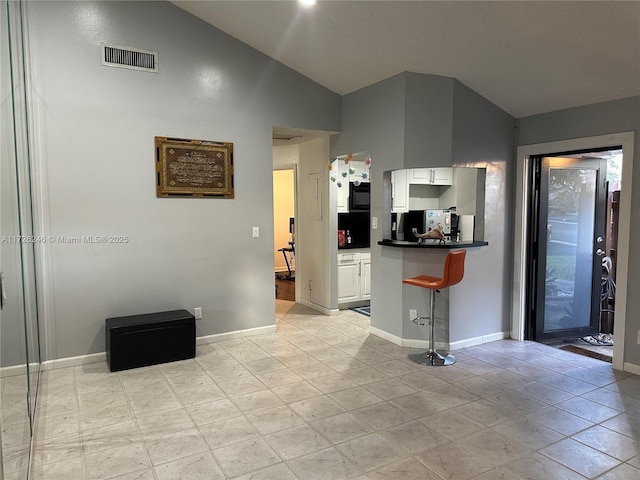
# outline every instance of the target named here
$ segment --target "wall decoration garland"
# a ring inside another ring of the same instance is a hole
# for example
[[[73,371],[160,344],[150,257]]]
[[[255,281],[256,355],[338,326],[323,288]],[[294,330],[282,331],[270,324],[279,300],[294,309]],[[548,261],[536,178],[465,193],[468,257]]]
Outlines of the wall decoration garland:
[[[369,172],[372,161],[368,152],[360,152],[355,154],[351,153],[335,157],[334,160],[329,163],[330,181],[335,184],[339,188],[346,186],[351,182],[355,185],[359,185],[364,181],[369,181]]]

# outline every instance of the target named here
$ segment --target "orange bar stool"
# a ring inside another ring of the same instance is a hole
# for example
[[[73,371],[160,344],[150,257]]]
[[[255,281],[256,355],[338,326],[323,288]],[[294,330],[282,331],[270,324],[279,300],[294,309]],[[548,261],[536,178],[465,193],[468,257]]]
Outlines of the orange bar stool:
[[[449,252],[445,260],[442,278],[423,275],[410,278],[404,279],[402,283],[406,284],[426,288],[430,290],[430,317],[419,316],[411,320],[417,325],[424,326],[431,326],[431,332],[429,340],[429,349],[425,352],[410,353],[408,356],[411,361],[421,364],[435,366],[441,366],[454,364],[456,360],[454,356],[446,352],[439,352],[435,350],[435,293],[443,289],[459,283],[463,279],[464,273],[464,265],[466,254],[466,249],[453,250]]]

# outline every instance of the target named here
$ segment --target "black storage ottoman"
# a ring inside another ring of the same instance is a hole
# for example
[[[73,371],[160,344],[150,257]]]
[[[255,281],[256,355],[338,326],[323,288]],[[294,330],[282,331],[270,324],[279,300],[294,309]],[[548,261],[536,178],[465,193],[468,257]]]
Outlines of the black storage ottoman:
[[[107,361],[112,372],[191,358],[195,357],[195,317],[184,309],[164,312],[111,318],[106,319],[105,324],[106,347]]]

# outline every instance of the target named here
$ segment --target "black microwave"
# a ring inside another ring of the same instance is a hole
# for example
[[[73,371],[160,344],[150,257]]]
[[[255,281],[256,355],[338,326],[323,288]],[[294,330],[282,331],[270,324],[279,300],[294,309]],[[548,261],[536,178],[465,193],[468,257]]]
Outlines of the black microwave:
[[[369,211],[370,207],[370,183],[361,183],[357,185],[353,183],[350,183],[349,200],[349,211]]]

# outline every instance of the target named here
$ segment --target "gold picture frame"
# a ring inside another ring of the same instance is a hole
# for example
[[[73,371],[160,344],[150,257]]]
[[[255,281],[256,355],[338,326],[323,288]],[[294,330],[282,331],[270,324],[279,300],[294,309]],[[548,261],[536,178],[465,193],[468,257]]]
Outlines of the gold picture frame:
[[[233,159],[233,143],[155,136],[156,158],[156,197],[173,197],[234,198]]]

